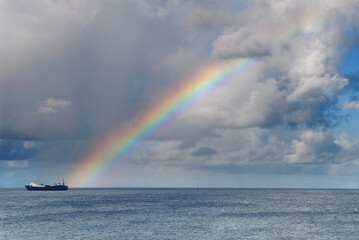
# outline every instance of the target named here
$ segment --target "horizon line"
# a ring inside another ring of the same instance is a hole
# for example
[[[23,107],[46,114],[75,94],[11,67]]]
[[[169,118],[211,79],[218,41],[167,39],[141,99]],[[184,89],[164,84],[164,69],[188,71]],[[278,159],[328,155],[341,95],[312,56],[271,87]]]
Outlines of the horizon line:
[[[72,189],[240,189],[257,190],[264,189],[272,190],[270,189],[277,190],[329,190],[359,190],[359,188],[342,188],[334,187],[336,188],[324,187],[155,187],[157,186],[149,187],[70,187],[69,185],[69,190]],[[23,189],[23,187],[0,187],[0,189]]]

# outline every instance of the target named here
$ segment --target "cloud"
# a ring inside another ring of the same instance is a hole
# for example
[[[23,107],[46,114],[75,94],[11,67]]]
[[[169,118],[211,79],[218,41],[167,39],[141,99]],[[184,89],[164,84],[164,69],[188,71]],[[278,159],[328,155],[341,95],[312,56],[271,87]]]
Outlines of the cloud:
[[[24,160],[31,159],[35,157],[37,153],[37,144],[33,142],[23,141],[3,140],[1,141],[0,142],[0,161],[7,160]]]
[[[346,150],[350,150],[355,144],[355,142],[352,142],[350,139],[350,135],[346,132],[342,132],[342,134],[341,132],[337,138],[336,137],[335,143],[340,146],[344,149]]]
[[[335,138],[333,132],[329,130],[318,130],[320,131],[307,130],[300,135],[300,140],[296,140],[296,139],[292,141],[292,148],[295,152],[285,156],[285,161],[292,164],[295,163],[318,163],[327,161],[331,161],[339,151],[339,146],[335,144]]]
[[[69,107],[71,104],[71,102],[70,101],[59,98],[49,98],[44,101],[41,102],[39,107],[38,109],[38,113],[43,114],[55,113],[62,109]]]
[[[200,148],[199,148],[192,152],[192,155],[195,156],[212,156],[218,153],[217,152],[215,149],[208,147],[202,147]]]
[[[271,54],[271,45],[270,41],[263,36],[256,35],[252,32],[246,29],[241,28],[234,32],[225,33],[220,36],[214,41],[213,46],[212,55],[217,58],[227,59],[228,58],[252,58],[256,57],[267,56]]]
[[[30,149],[35,147],[36,145],[36,143],[32,141],[25,141],[24,144],[24,148],[26,149]]]
[[[32,6],[28,9],[24,3],[5,4],[2,9],[7,26],[0,28],[4,36],[17,32],[23,32],[24,36],[14,35],[10,43],[17,47],[9,47],[4,40],[0,48],[9,54],[2,54],[2,61],[9,66],[0,68],[2,93],[0,97],[2,108],[0,130],[1,137],[10,139],[38,139],[81,138],[102,135],[116,124],[125,123],[136,117],[151,104],[161,98],[165,92],[178,86],[181,77],[201,64],[201,53],[189,52],[184,45],[181,52],[176,48],[183,39],[177,29],[172,28],[171,15],[153,16],[141,1],[126,1],[95,4],[85,1],[78,5],[76,1],[69,1],[65,3],[48,2],[45,6],[29,3]],[[28,14],[38,20],[26,27]],[[55,25],[58,29],[55,34],[47,34]],[[49,96],[61,96],[61,98],[49,98]],[[169,25],[157,21],[168,21]],[[10,13],[16,14],[16,21],[13,17]],[[61,112],[61,116],[53,113]],[[132,22],[130,27],[126,22]],[[160,20],[163,16],[167,20]],[[31,114],[35,111],[40,114]]]
[[[199,171],[221,171],[227,173],[327,173],[348,171],[348,167],[341,168],[337,165],[356,166],[357,142],[344,133],[336,137],[331,128],[340,118],[338,95],[356,89],[358,80],[355,76],[343,76],[338,67],[341,54],[351,48],[356,40],[349,32],[359,27],[358,3],[354,1],[318,1],[308,4],[302,1],[245,1],[240,3],[216,1],[135,1],[125,0],[100,2],[82,1],[51,2],[25,1],[8,1],[0,4],[0,35],[5,36],[0,44],[0,136],[1,140],[0,155],[2,161],[22,161],[37,162],[41,166],[66,166],[70,168],[113,129],[131,126],[138,121],[144,112],[148,112],[189,81],[195,72],[213,62],[226,62],[233,58],[255,58],[254,63],[192,105],[176,119],[150,139],[149,145],[130,158],[129,162],[140,167],[150,169],[157,165]],[[343,109],[357,109],[357,100],[344,103]]]
[[[359,102],[357,101],[352,101],[350,102],[346,102],[343,107],[343,109],[348,110],[358,110],[359,108]]]
[[[0,167],[9,168],[28,168],[29,166],[29,161],[27,160],[16,160],[18,161],[12,160],[8,160],[10,161],[0,161]]]
[[[272,28],[287,19],[283,24],[283,28],[294,28],[315,17],[316,12],[301,2],[246,3],[235,9],[215,1],[206,3],[168,1],[164,4],[160,2],[130,1],[96,3],[68,1],[57,8],[55,3],[48,3],[45,8],[35,4],[30,10],[31,15],[38,16],[38,22],[31,22],[30,29],[21,24],[10,21],[11,28],[0,28],[4,31],[25,32],[30,41],[23,41],[15,35],[13,43],[26,50],[19,61],[10,62],[4,60],[9,66],[1,70],[3,92],[0,96],[3,105],[0,133],[4,138],[50,139],[67,138],[85,138],[103,135],[115,125],[125,125],[158,102],[185,83],[196,70],[211,61],[210,54],[223,60],[228,58],[266,56],[256,63],[253,69],[233,77],[232,81],[216,90],[179,118],[185,122],[187,135],[175,130],[171,136],[174,140],[195,139],[208,136],[209,129],[220,128],[272,127],[279,125],[308,124],[329,122],[325,114],[339,91],[349,86],[348,79],[340,76],[335,66],[342,44],[342,33],[350,26],[329,22],[327,29],[307,30],[306,40],[287,41],[281,42],[288,47],[274,50],[273,45],[280,45]],[[26,23],[26,4],[22,3],[19,9],[6,4],[9,9],[3,16],[12,19],[9,13],[15,11],[19,22]],[[337,15],[352,16],[345,7],[329,4],[315,3],[323,6],[324,15],[338,9]],[[52,38],[36,38],[45,35],[55,22],[61,31]],[[2,47],[12,56],[17,56],[18,50]],[[48,46],[50,51],[37,51],[35,46]],[[61,119],[55,113],[61,111]],[[35,109],[39,114],[31,114]],[[48,96],[62,96],[56,98]],[[200,126],[199,130],[192,130]]]
[[[222,4],[217,1],[207,1],[193,2],[189,1],[187,2],[183,2],[180,4],[175,4],[176,11],[172,13],[178,15],[176,21],[184,28],[189,30],[192,34],[196,34],[208,32],[212,32],[229,23],[233,18],[232,13],[229,8],[226,4]]]
[[[332,96],[348,84],[348,80],[340,77],[336,75],[332,76],[326,74],[321,77],[309,77],[301,79],[298,85],[292,93],[288,95],[288,101],[298,101],[319,102],[326,100],[322,97],[327,95]]]
[[[338,136],[334,135],[332,129],[300,130],[293,131],[285,127],[276,127],[271,129],[247,128],[239,129],[221,130],[217,133],[221,137],[213,138],[204,138],[197,140],[196,144],[186,148],[182,148],[178,142],[169,141],[163,140],[159,142],[152,142],[133,156],[129,164],[145,167],[165,166],[185,169],[190,172],[210,172],[215,173],[222,172],[228,174],[248,173],[257,174],[306,174],[323,175],[349,172],[354,173],[354,169],[358,170],[357,160],[359,145],[358,140],[351,140],[348,133],[343,132]],[[210,152],[215,149],[215,154],[206,157],[207,150]],[[198,150],[199,155],[204,154],[205,157],[200,157],[195,154]]]

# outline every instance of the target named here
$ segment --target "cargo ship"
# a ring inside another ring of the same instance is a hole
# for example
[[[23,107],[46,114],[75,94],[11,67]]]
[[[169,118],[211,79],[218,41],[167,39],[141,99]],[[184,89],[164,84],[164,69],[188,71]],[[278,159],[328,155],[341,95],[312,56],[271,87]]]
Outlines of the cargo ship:
[[[25,186],[28,191],[64,191],[68,190],[68,186],[64,184],[64,178],[62,184],[60,183],[53,185],[49,185],[39,184],[36,182],[31,182],[30,184]]]

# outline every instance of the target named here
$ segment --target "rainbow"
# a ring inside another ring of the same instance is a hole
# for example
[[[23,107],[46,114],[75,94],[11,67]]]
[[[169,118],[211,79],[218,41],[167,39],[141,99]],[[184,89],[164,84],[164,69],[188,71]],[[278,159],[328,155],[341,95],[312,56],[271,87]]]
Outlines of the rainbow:
[[[127,160],[150,138],[167,125],[181,113],[207,94],[239,75],[260,62],[258,59],[240,59],[213,64],[193,77],[189,79],[186,84],[168,96],[161,102],[155,105],[137,119],[139,120],[131,127],[124,129],[114,129],[93,149],[80,161],[68,177],[70,185],[77,187],[96,186],[105,178],[109,176],[113,170],[121,163]],[[289,27],[281,29],[275,32],[273,47],[274,51],[278,49],[282,41],[287,40],[291,40],[311,34],[319,31],[324,22],[322,17],[315,19],[307,18],[311,21],[300,21],[300,24],[294,23],[288,24]]]
[[[163,101],[152,108],[147,113],[143,114],[135,124],[131,128],[113,130],[97,147],[78,164],[69,177],[68,181],[73,186],[79,187],[96,185],[100,182],[102,177],[117,165],[129,158],[135,151],[141,147],[143,143],[178,116],[182,112],[205,95],[227,82],[237,75],[253,66],[256,61],[253,59],[242,59],[222,63],[212,64],[212,66],[201,72],[189,80],[187,84],[170,95]]]

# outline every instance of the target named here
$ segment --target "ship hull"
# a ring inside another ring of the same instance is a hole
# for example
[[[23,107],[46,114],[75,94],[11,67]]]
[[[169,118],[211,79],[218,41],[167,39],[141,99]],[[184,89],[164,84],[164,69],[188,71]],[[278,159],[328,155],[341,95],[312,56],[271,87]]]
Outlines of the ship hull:
[[[25,186],[28,191],[64,191],[68,190],[68,186],[61,185],[51,186],[44,186],[46,187],[38,186],[33,186],[27,185]]]

